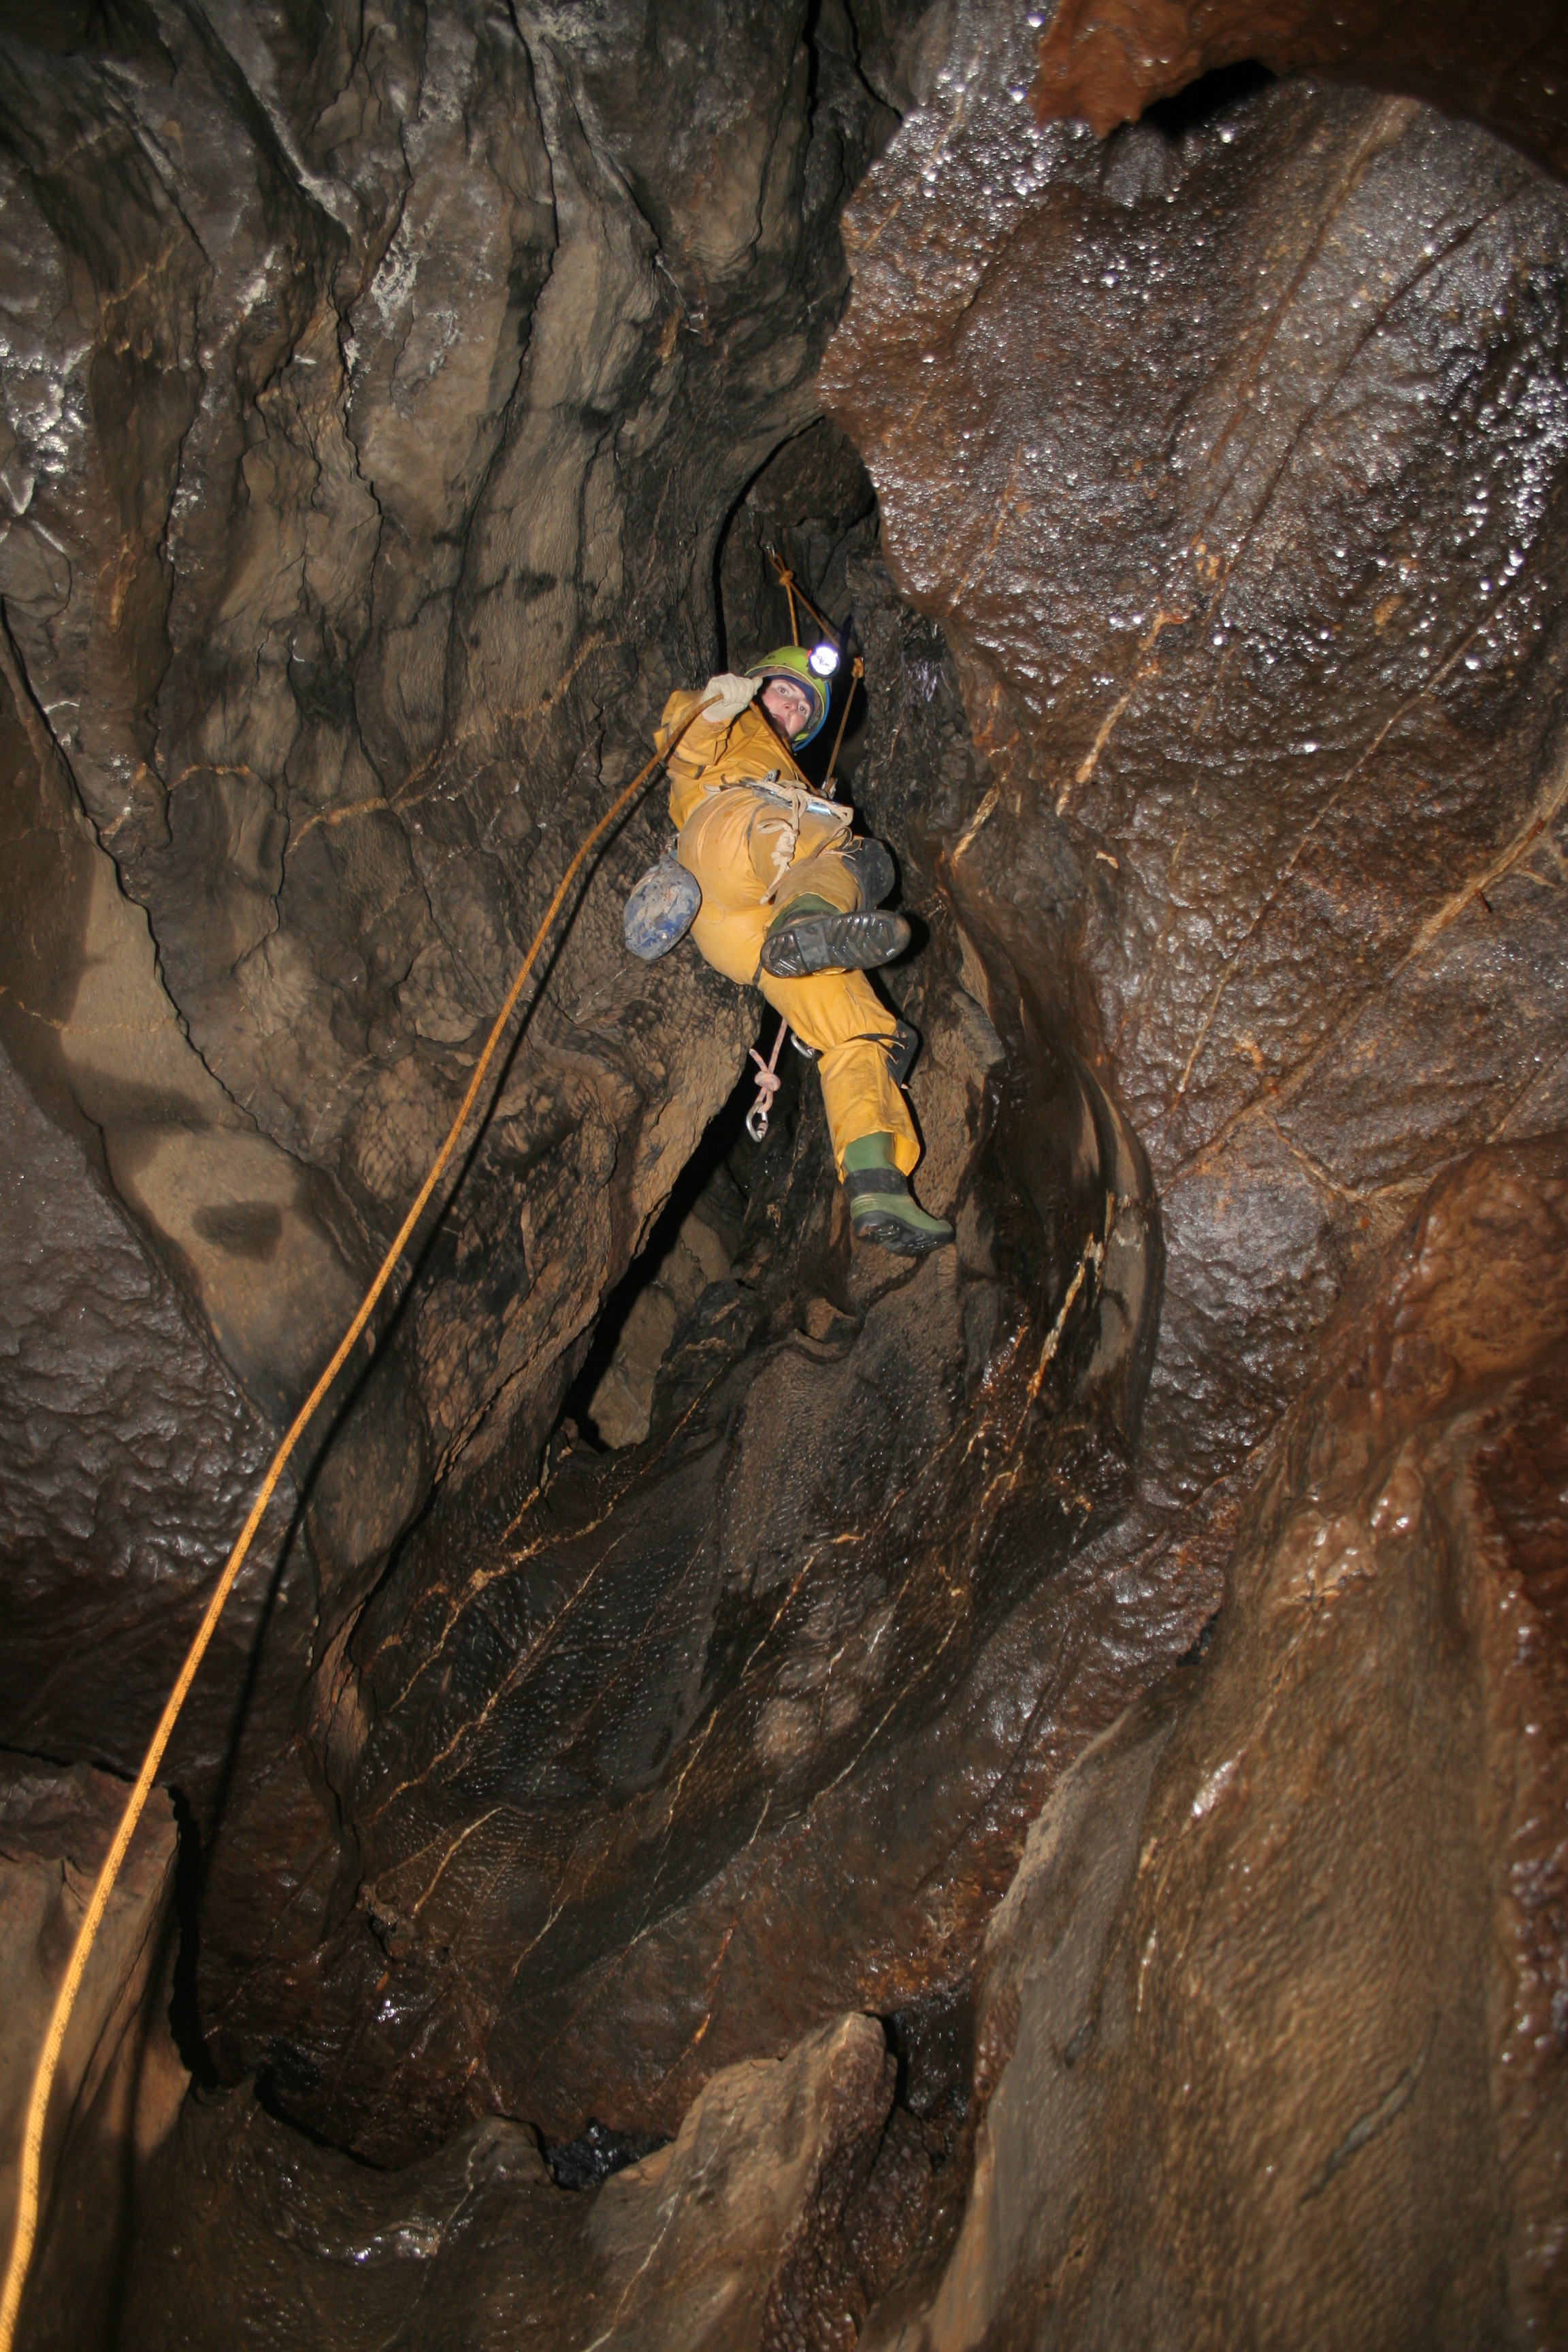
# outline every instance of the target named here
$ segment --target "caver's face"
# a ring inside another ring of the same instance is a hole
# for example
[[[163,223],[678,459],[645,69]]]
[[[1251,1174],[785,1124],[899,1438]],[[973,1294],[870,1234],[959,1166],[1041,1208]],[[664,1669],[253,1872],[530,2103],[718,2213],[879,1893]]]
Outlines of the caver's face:
[[[809,724],[814,710],[811,699],[804,689],[787,679],[773,678],[766,683],[761,697],[763,706],[786,740],[791,740]]]

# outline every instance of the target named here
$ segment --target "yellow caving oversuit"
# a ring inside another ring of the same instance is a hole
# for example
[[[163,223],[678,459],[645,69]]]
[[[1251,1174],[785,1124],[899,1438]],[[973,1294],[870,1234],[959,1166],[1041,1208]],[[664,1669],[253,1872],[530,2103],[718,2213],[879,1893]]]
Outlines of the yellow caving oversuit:
[[[739,985],[755,985],[804,1043],[815,1049],[836,1164],[843,1180],[847,1148],[878,1132],[889,1137],[893,1162],[908,1177],[921,1158],[914,1126],[889,1061],[898,1024],[860,970],[823,971],[797,979],[778,978],[759,966],[764,938],[784,908],[805,897],[847,913],[862,905],[859,879],[843,854],[851,840],[851,812],[816,795],[755,699],[733,718],[696,717],[668,757],[669,815],[679,835],[676,856],[700,886],[702,900],[690,934],[708,963]],[[662,747],[704,698],[702,692],[676,692],[668,699],[655,740]]]

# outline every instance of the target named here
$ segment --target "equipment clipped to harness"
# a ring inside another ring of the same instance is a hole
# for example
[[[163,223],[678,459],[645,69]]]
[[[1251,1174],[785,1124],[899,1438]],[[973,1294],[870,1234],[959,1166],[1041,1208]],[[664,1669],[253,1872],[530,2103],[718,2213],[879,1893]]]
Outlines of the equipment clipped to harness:
[[[634,956],[649,962],[663,957],[686,935],[701,906],[701,892],[695,877],[668,852],[639,879],[626,901],[623,929],[626,947]]]
[[[779,1090],[783,1081],[776,1076],[778,1060],[789,1023],[782,1015],[770,1058],[765,1064],[755,1047],[751,1049],[751,1057],[757,1066],[756,1098],[745,1122],[746,1131],[752,1141],[760,1145],[765,1140],[773,1098]]]

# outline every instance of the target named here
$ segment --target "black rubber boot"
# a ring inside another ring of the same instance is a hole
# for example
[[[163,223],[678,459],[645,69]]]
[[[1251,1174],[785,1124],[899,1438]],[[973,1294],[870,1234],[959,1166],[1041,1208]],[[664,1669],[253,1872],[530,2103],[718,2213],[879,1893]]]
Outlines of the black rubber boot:
[[[843,854],[844,861],[854,873],[860,888],[862,906],[867,908],[879,908],[895,888],[897,874],[890,854],[881,841],[875,837],[856,838]]]
[[[889,910],[864,909],[845,912],[803,898],[784,909],[765,936],[760,957],[761,968],[774,978],[799,979],[829,971],[875,968],[889,961],[908,947],[911,934],[905,918]]]

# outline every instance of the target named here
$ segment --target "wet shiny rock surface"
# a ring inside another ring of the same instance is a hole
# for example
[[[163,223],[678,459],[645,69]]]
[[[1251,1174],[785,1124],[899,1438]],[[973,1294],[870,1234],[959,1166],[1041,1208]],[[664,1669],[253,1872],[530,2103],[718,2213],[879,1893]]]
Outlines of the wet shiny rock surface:
[[[1246,77],[1097,137],[1074,49],[1139,12],[950,6],[255,11],[142,0],[113,14],[0,15],[5,345],[0,1009],[8,1149],[0,1387],[20,1474],[6,1480],[0,1739],[36,1757],[131,1769],[259,1465],[395,1226],[571,847],[640,761],[664,695],[787,634],[773,554],[865,652],[844,790],[893,852],[916,947],[884,982],[919,1029],[920,1194],[958,1243],[916,1266],[852,1246],[809,1066],[793,1055],[765,1149],[739,1133],[760,1006],[682,950],[649,967],[622,951],[621,898],[668,834],[656,793],[605,848],[462,1171],[249,1573],[173,1760],[185,1837],[177,2025],[198,2083],[118,2177],[126,2263],[103,2343],[785,2346],[1550,2343],[1564,2319],[1562,1300],[1568,848],[1568,203],[1547,140],[1433,111],[1420,89]],[[1131,66],[1121,114],[1190,76]],[[628,2164],[551,2169],[588,2132]]]
[[[918,2320],[874,2325],[868,2345],[1099,2344],[1311,2340],[1331,2318],[1335,2340],[1376,2346],[1557,2341],[1563,2320],[1564,2024],[1564,1566],[1568,1520],[1568,1150],[1559,1139],[1478,1153],[1436,1184],[1374,1284],[1352,1296],[1325,1338],[1325,1370],[1294,1406],[1242,1518],[1227,1601],[1209,1651],[1086,1753],[1056,1793],[987,1936],[976,2045],[994,2053],[968,2209],[949,2261]]]
[[[1415,5],[1364,0],[1328,7],[1312,0],[1060,0],[1041,34],[1031,100],[1041,119],[1082,117],[1101,135],[1214,71],[1253,65],[1278,74],[1310,72],[1344,83],[1421,99],[1453,114],[1475,120],[1561,173],[1568,163],[1568,29],[1552,0],[1526,0],[1502,16],[1467,0],[1415,0]]]
[[[924,2158],[886,2130],[896,2070],[876,2022],[854,2015],[828,2022],[780,2063],[747,2063],[716,2075],[689,2110],[677,2139],[588,2194],[557,2188],[525,2129],[496,2117],[472,2126],[437,2155],[390,2175],[368,2170],[281,2127],[242,2094],[188,2108],[158,2181],[155,2240],[169,2251],[130,2281],[126,2324],[148,2340],[200,2344],[233,2336],[274,2346],[327,2338],[345,2352],[401,2340],[438,2347],[509,2347],[520,2340],[636,2348],[840,2342],[887,2278],[921,2214]],[[182,2306],[206,2305],[202,2322],[171,2329],[166,2297]],[[880,2224],[868,2244],[855,2217]]]
[[[924,1197],[959,1220],[959,1247],[915,1269],[852,1248],[807,1074],[750,1166],[735,1278],[707,1286],[662,1365],[647,1442],[607,1457],[561,1445],[502,1516],[435,1512],[355,1628],[332,1698],[339,1790],[359,1863],[353,1909],[307,1955],[205,1949],[207,2002],[226,2072],[264,2063],[285,2110],[382,2161],[403,2158],[474,2105],[493,2102],[568,2138],[595,2113],[625,2128],[672,2130],[710,2070],[759,2049],[781,2053],[826,2011],[854,2006],[887,2013],[962,1991],[966,1955],[1014,1864],[1034,1785],[1051,1768],[1056,1656],[1066,1643],[1080,1663],[1078,1706],[1093,1707],[1128,1670],[1129,1613],[1066,1567],[1087,1530],[1122,1508],[1157,1267],[1134,1148],[1094,1083],[1013,1017],[1004,1037],[964,990],[931,893],[932,946],[901,991],[927,1041],[912,1096],[928,1140]],[[1037,1146],[1026,1106],[1055,1092],[1058,1162],[1033,1166],[1038,1205],[1010,1173]],[[868,723],[858,789],[875,805],[887,712]],[[927,731],[962,752],[963,727],[951,696]],[[1173,1638],[1168,1618],[1148,1612],[1146,1674]],[[868,564],[857,576],[868,634],[879,584]]]

